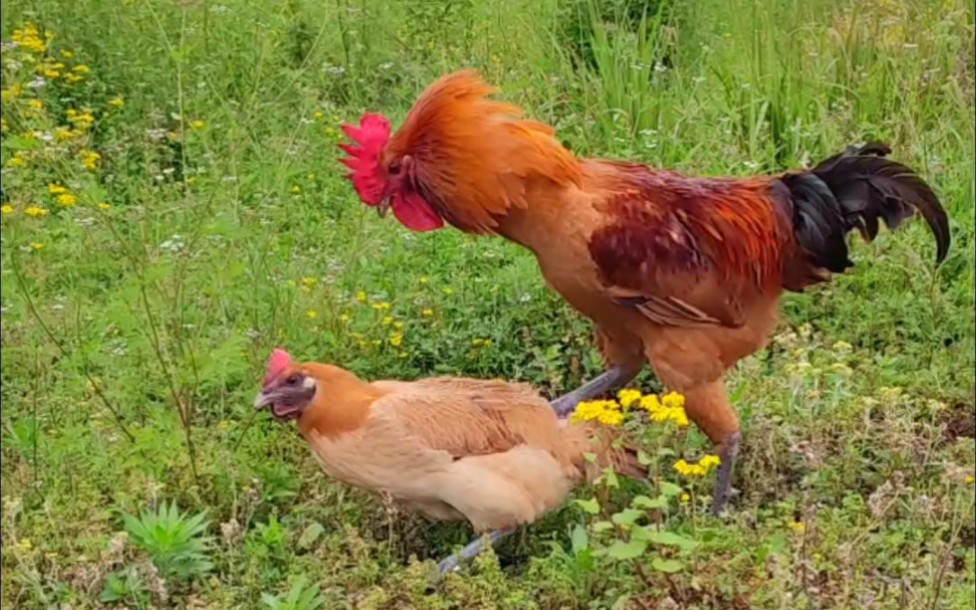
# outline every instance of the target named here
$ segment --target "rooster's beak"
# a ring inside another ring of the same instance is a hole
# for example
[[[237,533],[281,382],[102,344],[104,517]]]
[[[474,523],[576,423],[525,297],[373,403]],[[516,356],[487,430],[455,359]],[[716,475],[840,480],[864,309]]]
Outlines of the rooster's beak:
[[[377,213],[381,218],[385,218],[388,211],[391,206],[391,196],[386,196],[377,206]]]

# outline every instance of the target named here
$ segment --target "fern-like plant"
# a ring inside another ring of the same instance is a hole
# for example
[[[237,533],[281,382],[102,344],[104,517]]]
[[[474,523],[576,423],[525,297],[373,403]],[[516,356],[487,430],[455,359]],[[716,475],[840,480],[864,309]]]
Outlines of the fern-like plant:
[[[265,593],[261,597],[262,603],[270,610],[317,610],[324,606],[325,601],[317,585],[308,585],[305,576],[299,576],[294,582],[286,597],[282,599],[278,596]]]
[[[209,526],[205,511],[191,517],[179,511],[175,503],[161,503],[155,511],[145,511],[138,517],[131,515],[123,515],[126,531],[135,545],[148,553],[153,563],[163,578],[179,582],[187,581],[208,572],[213,566],[208,555],[213,538],[204,535]]]

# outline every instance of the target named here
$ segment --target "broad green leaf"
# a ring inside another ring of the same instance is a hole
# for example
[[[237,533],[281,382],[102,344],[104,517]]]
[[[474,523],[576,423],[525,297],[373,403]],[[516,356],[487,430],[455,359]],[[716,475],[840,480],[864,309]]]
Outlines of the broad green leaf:
[[[652,560],[651,565],[652,568],[657,571],[667,573],[675,573],[683,569],[683,564],[676,560],[659,558],[661,557],[657,557]]]
[[[667,498],[663,495],[652,499],[644,495],[638,495],[632,499],[631,504],[632,507],[646,509],[662,509],[667,507],[668,503]]]
[[[616,541],[607,549],[606,553],[610,558],[621,561],[634,559],[643,555],[647,547],[647,542],[642,540],[632,540],[627,542],[621,541]]]
[[[594,523],[589,527],[596,533],[597,533],[613,529],[613,524],[609,521],[599,521]]]
[[[579,554],[580,552],[588,547],[588,535],[586,529],[582,526],[577,524],[573,529],[571,535],[571,540],[572,550],[574,554]]]
[[[629,508],[612,515],[612,521],[617,524],[628,528],[636,522],[639,518],[643,517],[645,512]]]
[[[677,485],[667,481],[662,481],[660,485],[661,489],[661,494],[668,497],[673,497],[679,495],[682,491],[681,487]]]
[[[595,498],[588,500],[576,500],[575,503],[583,509],[586,513],[591,514],[598,514],[600,511],[600,506],[598,500]]]
[[[653,530],[649,532],[648,540],[653,543],[662,545],[679,547],[683,549],[691,549],[697,546],[698,542],[689,538],[680,535],[673,532],[665,531]]]
[[[303,549],[307,549],[311,547],[314,542],[324,533],[324,529],[322,525],[318,523],[312,523],[306,527],[302,533],[298,541],[298,546]]]

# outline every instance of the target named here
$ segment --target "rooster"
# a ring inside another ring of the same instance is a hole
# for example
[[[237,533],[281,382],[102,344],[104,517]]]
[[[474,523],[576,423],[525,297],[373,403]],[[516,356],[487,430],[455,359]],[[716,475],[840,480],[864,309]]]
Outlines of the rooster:
[[[269,409],[277,421],[294,421],[325,473],[348,484],[382,494],[401,505],[435,520],[466,520],[493,543],[521,525],[528,524],[561,505],[573,486],[584,480],[592,480],[608,464],[626,475],[644,479],[646,472],[632,449],[617,444],[611,429],[592,423],[559,420],[547,401],[527,385],[501,381],[442,377],[411,382],[393,381],[368,382],[337,366],[317,363],[295,363],[287,352],[277,348],[269,359],[263,387],[254,402],[257,409]],[[481,538],[440,563],[439,571],[442,575],[478,553],[484,543]],[[593,452],[597,460],[587,460],[585,454]]]
[[[892,230],[918,209],[935,235],[938,263],[945,258],[950,243],[947,216],[934,192],[912,169],[886,158],[890,149],[879,142],[846,149],[810,169],[770,177],[732,178],[694,178],[629,162],[578,158],[556,140],[551,126],[525,119],[519,107],[489,98],[495,91],[473,71],[463,70],[441,77],[423,92],[394,135],[389,120],[379,114],[365,113],[359,126],[343,126],[352,144],[342,143],[351,180],[361,200],[384,216],[388,209],[408,230],[429,231],[449,224],[467,233],[500,235],[533,251],[548,285],[595,324],[598,345],[609,370],[552,403],[560,416],[571,412],[578,403],[628,385],[648,362],[662,384],[685,395],[687,414],[718,448],[720,461],[711,510],[718,515],[725,505],[740,441],[740,423],[724,388],[725,373],[738,361],[764,347],[777,323],[778,303],[784,291],[801,291],[851,267],[846,236],[855,227],[868,242],[877,236],[880,219]]]

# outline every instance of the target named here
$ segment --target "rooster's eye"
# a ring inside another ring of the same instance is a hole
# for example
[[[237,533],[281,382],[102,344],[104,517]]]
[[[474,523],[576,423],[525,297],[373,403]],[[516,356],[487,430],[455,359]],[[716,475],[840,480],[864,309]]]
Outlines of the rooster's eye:
[[[399,174],[401,168],[400,163],[394,162],[390,164],[388,171],[390,175],[395,175]]]
[[[288,385],[296,385],[300,380],[300,376],[296,374],[292,374],[286,379],[285,383]]]

